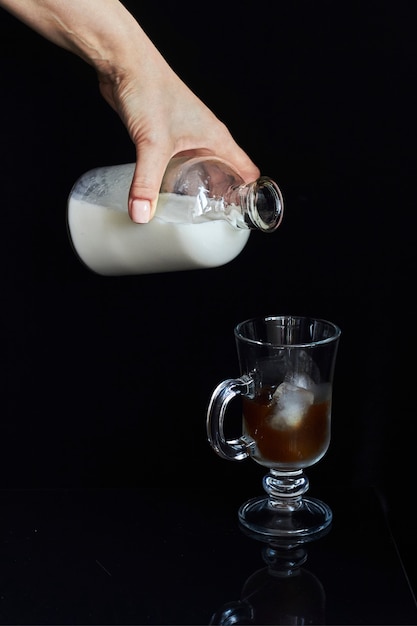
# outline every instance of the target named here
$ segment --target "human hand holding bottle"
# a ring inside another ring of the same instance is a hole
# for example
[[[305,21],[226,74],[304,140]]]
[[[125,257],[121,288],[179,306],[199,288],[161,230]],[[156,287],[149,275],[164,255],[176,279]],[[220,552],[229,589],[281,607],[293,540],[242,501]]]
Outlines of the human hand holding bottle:
[[[227,128],[213,113],[183,82],[170,67],[134,18],[119,0],[72,0],[71,4],[56,0],[0,0],[0,5],[48,39],[82,58],[96,69],[101,93],[121,118],[136,148],[136,166],[129,194],[129,215],[133,221],[143,223],[151,220],[155,212],[160,185],[167,165],[172,156],[183,153],[189,155],[215,155],[229,162],[246,183],[259,177],[259,170],[234,140]]]
[[[132,72],[122,83],[104,78],[100,84],[103,96],[118,112],[125,124],[136,147],[136,166],[129,197],[129,214],[134,221],[145,222],[154,214],[161,182],[168,163],[173,156],[217,156],[230,163],[246,183],[259,178],[259,170],[236,143],[225,125],[220,122],[215,116],[188,88],[174,73],[160,56],[156,55],[152,65],[148,61],[147,66],[140,75]],[[152,76],[147,75],[148,71],[153,72]]]

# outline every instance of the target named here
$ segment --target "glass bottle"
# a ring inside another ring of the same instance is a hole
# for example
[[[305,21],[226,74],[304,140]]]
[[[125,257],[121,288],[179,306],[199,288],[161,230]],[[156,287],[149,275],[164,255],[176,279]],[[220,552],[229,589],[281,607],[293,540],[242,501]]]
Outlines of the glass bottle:
[[[129,191],[135,167],[134,163],[97,168],[83,174],[75,183],[68,197],[68,230],[74,248],[80,259],[94,272],[104,275],[126,275],[184,270],[220,266],[234,259],[245,246],[252,230],[271,233],[280,225],[283,212],[282,195],[276,183],[268,177],[262,177],[246,185],[230,165],[216,157],[174,157],[168,165],[162,183],[154,218],[148,224],[136,224],[130,219],[127,208]]]

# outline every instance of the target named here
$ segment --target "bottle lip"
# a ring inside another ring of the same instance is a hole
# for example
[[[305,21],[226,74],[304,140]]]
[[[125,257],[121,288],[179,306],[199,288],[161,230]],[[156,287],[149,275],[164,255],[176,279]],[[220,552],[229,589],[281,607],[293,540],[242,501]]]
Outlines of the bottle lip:
[[[262,176],[253,183],[254,184],[252,199],[248,207],[250,219],[257,228],[263,232],[274,232],[280,225],[283,217],[284,205],[282,193],[277,184],[270,178],[266,176]]]

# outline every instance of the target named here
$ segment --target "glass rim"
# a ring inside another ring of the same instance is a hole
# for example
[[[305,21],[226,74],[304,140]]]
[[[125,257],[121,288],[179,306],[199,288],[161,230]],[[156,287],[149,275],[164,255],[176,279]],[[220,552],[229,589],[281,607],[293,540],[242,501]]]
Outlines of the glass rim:
[[[250,318],[238,323],[233,330],[236,338],[248,344],[259,346],[269,346],[275,348],[303,348],[324,345],[338,340],[341,334],[341,330],[338,325],[325,319],[312,316],[282,314],[280,315],[273,315],[257,316]],[[333,335],[322,339],[312,341],[292,343],[287,343],[268,341],[253,339],[245,335],[242,330],[245,325],[256,322],[262,322],[267,323],[276,320],[290,320],[299,321],[304,320],[311,323],[316,322],[327,326],[333,330]]]

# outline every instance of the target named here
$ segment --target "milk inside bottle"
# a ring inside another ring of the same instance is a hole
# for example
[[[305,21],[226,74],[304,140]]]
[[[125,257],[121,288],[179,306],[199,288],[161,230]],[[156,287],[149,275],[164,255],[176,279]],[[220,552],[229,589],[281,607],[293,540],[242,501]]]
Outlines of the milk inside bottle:
[[[191,185],[187,183],[187,194],[178,190],[184,189],[184,162],[188,165],[191,159],[183,159],[177,164],[173,158],[175,176],[171,172],[172,186],[162,185],[154,218],[148,224],[136,224],[130,218],[128,212],[128,195],[135,165],[127,164],[98,168],[85,173],[75,184],[69,196],[67,214],[69,235],[76,253],[86,266],[98,274],[111,276],[176,271],[220,266],[234,259],[242,250],[248,241],[251,231],[235,196],[231,202],[225,202],[223,194],[213,195],[210,191],[210,176],[204,158],[191,160],[198,162],[198,181],[202,180],[202,184]],[[239,180],[236,189],[242,187]],[[212,167],[219,167],[217,162]]]

